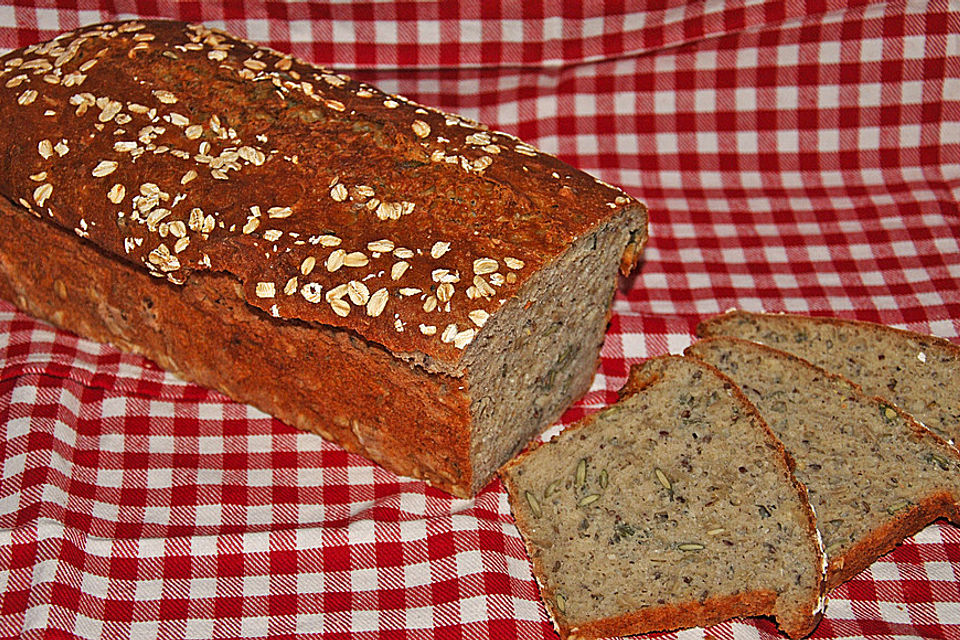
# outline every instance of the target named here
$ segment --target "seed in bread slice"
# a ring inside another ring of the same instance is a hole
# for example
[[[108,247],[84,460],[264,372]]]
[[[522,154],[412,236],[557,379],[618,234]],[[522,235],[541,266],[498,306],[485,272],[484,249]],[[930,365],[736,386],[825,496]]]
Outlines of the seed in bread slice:
[[[805,490],[793,476],[784,449],[740,391],[712,367],[692,359],[666,355],[633,368],[618,403],[571,426],[547,444],[533,447],[500,470],[547,608],[563,638],[595,638],[709,625],[734,617],[773,615],[784,632],[798,638],[813,630],[822,608],[824,557]]]
[[[947,442],[915,421],[910,415],[877,398],[865,396],[859,388],[841,376],[830,373],[795,356],[764,345],[730,337],[703,339],[687,349],[686,354],[698,357],[720,369],[740,387],[794,459],[796,477],[805,484],[816,512],[829,563],[827,584],[830,589],[851,578],[902,541],[941,516],[960,523],[960,453]]]
[[[960,348],[947,340],[872,323],[831,318],[784,314],[769,314],[732,311],[703,321],[696,330],[700,337],[728,335],[758,342],[795,354],[823,368],[840,374],[861,386],[867,395],[883,397],[910,413],[919,421],[947,440],[960,445]]]

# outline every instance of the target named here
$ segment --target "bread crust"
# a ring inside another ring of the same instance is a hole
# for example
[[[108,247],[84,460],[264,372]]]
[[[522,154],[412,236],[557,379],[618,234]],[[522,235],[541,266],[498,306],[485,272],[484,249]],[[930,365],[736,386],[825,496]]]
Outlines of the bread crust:
[[[575,625],[555,606],[555,592],[543,580],[545,570],[526,537],[521,536],[532,564],[534,576],[540,586],[542,599],[559,634],[564,640],[591,640],[606,637],[675,630],[695,626],[709,626],[732,618],[774,615],[777,605],[777,595],[768,591],[758,591],[708,599],[703,602],[694,601],[654,607],[620,616],[595,620]],[[806,489],[793,475],[794,462],[753,405],[728,377],[711,365],[698,360],[698,364],[712,371],[729,385],[732,396],[762,427],[771,449],[782,459],[786,476],[799,496],[806,515],[809,538],[822,558],[815,518]],[[805,611],[779,612],[778,627],[791,638],[802,638],[813,632],[822,616],[825,583],[821,580],[819,591],[811,599]],[[631,368],[627,381],[618,393],[620,400],[626,399],[658,381],[661,377],[655,371],[641,376],[642,370],[636,365]],[[518,488],[509,471],[524,464],[525,459],[548,442],[536,441],[501,468],[499,475],[511,496],[518,495]],[[603,414],[602,410],[587,416],[564,431],[574,433],[589,426]],[[533,525],[523,510],[512,509],[520,531],[533,529]],[[681,359],[676,355],[665,355],[656,360]]]
[[[783,313],[770,314],[766,313],[751,312],[738,309],[730,309],[724,313],[706,319],[699,322],[696,329],[696,335],[701,338],[706,338],[715,336],[714,327],[736,317],[761,317],[768,315],[788,318],[798,321],[812,321],[837,326],[855,326],[874,331],[879,331],[899,335],[905,338],[921,338],[930,342],[940,348],[950,351],[960,359],[960,347],[945,338],[929,335],[871,322],[824,315],[812,316],[807,316],[799,314]]]
[[[463,380],[424,371],[345,331],[277,321],[246,305],[234,279],[222,274],[205,274],[180,287],[157,280],[52,228],[45,235],[19,232],[25,226],[39,223],[0,198],[0,295],[36,316],[80,334],[144,356],[190,381],[219,390],[238,401],[252,404],[291,425],[317,433],[400,474],[423,479],[450,493],[467,497],[475,490],[470,458],[470,396]],[[389,402],[390,398],[403,396],[406,402]]]

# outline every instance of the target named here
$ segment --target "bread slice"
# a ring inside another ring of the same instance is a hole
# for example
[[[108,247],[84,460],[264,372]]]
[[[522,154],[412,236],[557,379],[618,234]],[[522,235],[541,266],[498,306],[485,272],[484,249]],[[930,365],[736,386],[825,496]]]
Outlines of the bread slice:
[[[794,478],[782,446],[739,390],[713,368],[693,359],[666,355],[633,368],[618,403],[580,421],[546,444],[529,449],[501,469],[517,524],[526,544],[546,606],[562,638],[595,638],[709,625],[734,617],[773,615],[784,632],[797,638],[813,630],[822,609],[823,557],[806,491]]]
[[[701,337],[729,335],[759,342],[797,355],[823,368],[840,374],[861,386],[867,395],[882,397],[910,413],[919,421],[942,437],[955,443],[960,443],[960,348],[947,340],[876,324],[832,318],[733,311],[701,322],[697,331]]]
[[[827,584],[830,589],[854,576],[890,549],[940,516],[960,523],[960,454],[952,446],[899,409],[878,398],[866,397],[856,385],[790,354],[759,344],[727,336],[698,341],[685,352],[713,365],[732,378],[755,406],[796,463],[795,474],[806,486],[816,512],[829,563]]]

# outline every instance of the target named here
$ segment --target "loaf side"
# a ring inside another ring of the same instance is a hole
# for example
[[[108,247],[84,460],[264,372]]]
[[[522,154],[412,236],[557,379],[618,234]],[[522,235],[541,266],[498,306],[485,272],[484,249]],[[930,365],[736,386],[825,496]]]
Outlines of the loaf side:
[[[421,478],[448,492],[467,497],[483,479],[474,476],[470,456],[471,400],[460,379],[428,372],[391,354],[349,332],[306,323],[277,320],[246,303],[241,284],[228,274],[203,272],[181,286],[158,280],[54,228],[26,234],[22,230],[40,224],[18,207],[0,199],[0,295],[35,316],[79,334],[146,357],[186,379],[216,389],[241,402],[251,404],[293,426],[312,431],[399,474]]]

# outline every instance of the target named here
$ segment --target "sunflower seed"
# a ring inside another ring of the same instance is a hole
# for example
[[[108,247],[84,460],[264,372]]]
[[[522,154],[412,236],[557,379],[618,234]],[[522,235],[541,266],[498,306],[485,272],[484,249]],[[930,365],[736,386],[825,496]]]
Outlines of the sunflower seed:
[[[654,469],[654,472],[657,480],[663,487],[669,491],[672,491],[672,485],[670,481],[663,471],[658,467]]]
[[[565,613],[566,602],[566,598],[561,594],[557,593],[555,597],[558,610],[562,613]]]
[[[889,514],[893,515],[903,510],[912,504],[908,499],[902,499],[888,506],[886,510]]]
[[[536,518],[540,518],[542,514],[541,508],[539,502],[534,494],[529,491],[525,491],[525,497],[528,504],[530,508],[531,512]]]
[[[596,502],[602,497],[598,494],[588,494],[581,498],[578,502],[578,506],[587,506]]]
[[[585,485],[587,466],[587,462],[586,458],[581,458],[578,463],[576,470],[575,481],[575,488],[581,488]]]

